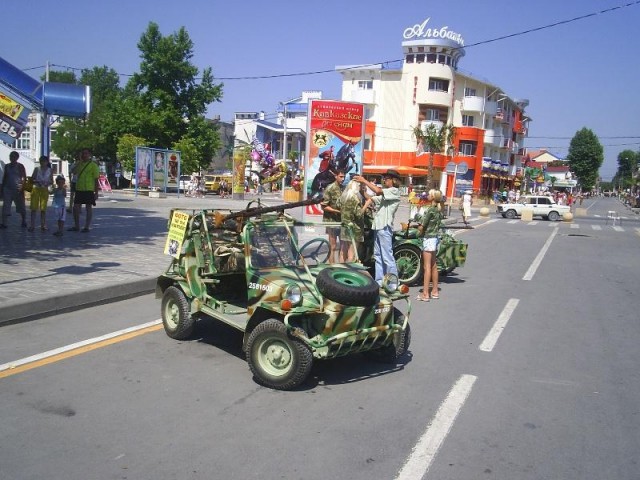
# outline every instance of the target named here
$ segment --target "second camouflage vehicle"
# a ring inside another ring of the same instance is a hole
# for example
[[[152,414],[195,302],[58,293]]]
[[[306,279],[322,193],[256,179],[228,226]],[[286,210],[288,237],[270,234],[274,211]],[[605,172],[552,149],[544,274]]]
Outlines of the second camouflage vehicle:
[[[408,287],[400,284],[396,276],[388,275],[380,288],[360,262],[329,263],[327,224],[301,222],[286,213],[287,209],[318,202],[310,200],[269,207],[258,206],[237,212],[226,212],[207,210],[189,212],[173,210],[170,221],[170,228],[165,251],[173,257],[169,269],[157,279],[156,295],[162,298],[161,311],[166,334],[176,340],[192,337],[197,319],[205,316],[219,320],[243,332],[243,349],[254,378],[263,385],[282,390],[295,388],[308,377],[315,359],[328,359],[361,352],[378,360],[395,363],[408,350],[410,339]]]

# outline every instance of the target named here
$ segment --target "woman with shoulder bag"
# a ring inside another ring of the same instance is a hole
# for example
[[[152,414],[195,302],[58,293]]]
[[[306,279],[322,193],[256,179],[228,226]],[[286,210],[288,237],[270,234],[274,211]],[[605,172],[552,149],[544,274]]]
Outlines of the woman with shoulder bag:
[[[436,255],[438,246],[440,230],[442,226],[442,217],[441,207],[442,192],[435,189],[431,189],[428,194],[427,200],[431,202],[429,206],[425,211],[421,219],[421,224],[418,229],[423,241],[423,253],[424,277],[422,293],[417,296],[418,301],[428,302],[430,298],[435,299],[439,299],[439,292],[438,283],[439,277],[436,260]],[[429,287],[432,282],[431,296],[429,293]]]
[[[28,230],[33,232],[35,225],[36,212],[40,210],[41,224],[41,230],[45,231],[48,229],[46,225],[46,212],[49,196],[49,189],[52,185],[53,181],[52,170],[49,164],[49,158],[43,155],[39,159],[39,166],[35,168],[32,175],[33,183],[33,187],[31,193],[30,205],[31,213],[31,223]]]

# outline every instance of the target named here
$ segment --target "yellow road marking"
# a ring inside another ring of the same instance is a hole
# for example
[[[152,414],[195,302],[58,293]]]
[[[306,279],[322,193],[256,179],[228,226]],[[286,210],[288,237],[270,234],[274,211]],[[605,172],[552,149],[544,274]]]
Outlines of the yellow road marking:
[[[67,351],[44,358],[20,365],[14,368],[9,368],[0,372],[0,379],[12,376],[21,373],[53,363],[111,345],[162,329],[164,325],[153,325],[142,329],[127,333],[111,338],[99,341]]]

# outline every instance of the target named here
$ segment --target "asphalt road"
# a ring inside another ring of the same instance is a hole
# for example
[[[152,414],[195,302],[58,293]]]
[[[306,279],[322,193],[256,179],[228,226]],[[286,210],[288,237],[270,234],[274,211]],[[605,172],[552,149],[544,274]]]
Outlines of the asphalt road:
[[[441,300],[414,304],[410,353],[403,363],[391,368],[355,357],[316,363],[309,380],[295,392],[277,392],[257,386],[240,350],[241,334],[212,322],[202,322],[193,341],[173,341],[153,324],[128,337],[102,338],[71,351],[20,366],[20,359],[159,319],[159,302],[150,295],[0,329],[0,479],[174,478],[349,479],[638,479],[640,455],[640,410],[638,297],[640,224],[636,219],[625,220],[619,229],[605,224],[606,211],[617,205],[613,199],[602,199],[584,206],[590,215],[570,223],[508,221],[494,216],[456,234],[470,244],[467,264],[442,282]]]

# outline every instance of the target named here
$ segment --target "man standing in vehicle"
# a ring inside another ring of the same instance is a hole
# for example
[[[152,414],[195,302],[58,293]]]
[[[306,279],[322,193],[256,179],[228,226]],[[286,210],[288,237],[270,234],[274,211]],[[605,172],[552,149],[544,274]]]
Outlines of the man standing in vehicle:
[[[375,280],[380,285],[385,274],[398,274],[392,245],[394,218],[400,202],[400,191],[398,187],[400,176],[396,170],[390,169],[383,175],[383,187],[378,186],[359,175],[354,175],[352,179],[365,185],[376,194],[365,202],[365,208],[372,204],[376,207],[376,211],[373,221],[373,228],[375,232],[374,254],[375,264]]]
[[[335,174],[335,181],[326,188],[323,193],[323,199],[321,203],[323,210],[323,221],[328,222],[341,222],[340,204],[339,206],[342,190],[342,184],[345,178],[345,172],[339,169]],[[340,231],[340,226],[326,227],[326,232],[328,236],[329,244],[329,263],[335,263],[335,255],[338,250],[338,238]]]

